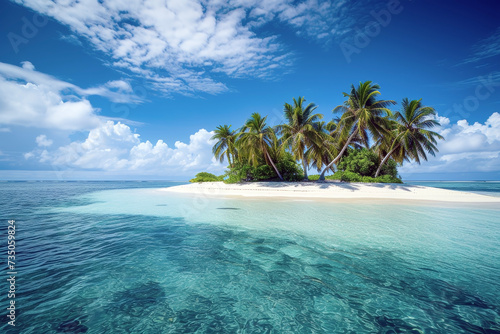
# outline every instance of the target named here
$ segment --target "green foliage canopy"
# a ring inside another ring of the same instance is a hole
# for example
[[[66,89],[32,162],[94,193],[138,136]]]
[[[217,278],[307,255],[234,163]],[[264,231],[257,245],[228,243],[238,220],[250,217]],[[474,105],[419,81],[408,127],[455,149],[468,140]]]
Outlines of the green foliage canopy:
[[[380,159],[376,153],[363,147],[362,149],[349,149],[347,154],[341,159],[337,166],[340,171],[352,172],[364,176],[375,177],[375,174],[380,164]],[[393,177],[397,177],[397,163],[391,159],[382,167],[381,175],[389,175]]]
[[[229,169],[226,173],[225,183],[236,183],[244,181],[258,181],[278,179],[278,175],[272,167],[264,163],[259,164],[255,166],[246,162],[240,162],[229,168]],[[285,181],[298,181],[303,179],[303,172],[300,166],[289,152],[285,152],[276,163],[276,167]]]
[[[218,176],[215,175],[211,173],[205,172],[201,172],[197,174],[196,173],[195,178],[194,178],[189,181],[190,182],[194,183],[199,182],[214,182],[223,181],[224,179],[224,175]]]

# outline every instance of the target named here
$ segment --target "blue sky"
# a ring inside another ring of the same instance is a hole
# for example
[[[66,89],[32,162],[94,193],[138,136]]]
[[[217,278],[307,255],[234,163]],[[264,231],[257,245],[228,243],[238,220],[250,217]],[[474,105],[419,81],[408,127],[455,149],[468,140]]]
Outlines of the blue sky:
[[[421,165],[406,164],[399,169],[405,180],[450,180],[500,179],[500,7],[495,1],[482,1],[480,6],[468,1],[289,1],[285,0],[237,1],[228,0],[208,1],[74,1],[20,0],[0,3],[0,179],[48,178],[55,179],[186,179],[200,171],[222,172],[223,167],[212,159],[210,133],[219,123],[239,127],[252,112],[268,115],[271,123],[279,124],[284,103],[301,96],[316,104],[327,120],[334,116],[330,110],[343,102],[342,92],[360,81],[372,80],[381,86],[382,98],[399,101],[403,98],[420,99],[437,110],[446,141],[439,144],[440,154]]]

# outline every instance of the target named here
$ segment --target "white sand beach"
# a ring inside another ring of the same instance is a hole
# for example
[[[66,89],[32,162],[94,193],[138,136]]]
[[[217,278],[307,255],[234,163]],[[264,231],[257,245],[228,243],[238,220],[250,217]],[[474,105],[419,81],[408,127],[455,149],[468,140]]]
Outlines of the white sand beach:
[[[309,182],[296,182],[292,183],[282,182],[257,182],[237,184],[226,184],[222,182],[205,182],[164,188],[160,191],[200,195],[205,196],[233,196],[256,197],[285,197],[309,199],[371,199],[433,201],[464,203],[500,203],[500,197],[495,197],[472,193],[437,188],[402,184],[356,183],[327,182],[323,183]]]

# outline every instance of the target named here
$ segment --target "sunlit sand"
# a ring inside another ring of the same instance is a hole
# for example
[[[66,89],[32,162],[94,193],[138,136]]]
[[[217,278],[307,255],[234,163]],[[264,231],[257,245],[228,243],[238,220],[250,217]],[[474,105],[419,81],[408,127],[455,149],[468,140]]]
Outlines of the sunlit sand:
[[[381,199],[404,200],[435,201],[475,203],[500,203],[500,198],[472,193],[413,185],[397,184],[362,183],[350,183],[328,182],[323,183],[309,182],[296,182],[292,183],[282,182],[257,182],[237,184],[226,184],[222,182],[204,182],[165,188],[161,190],[168,192],[187,193],[210,196],[234,196],[257,197],[284,197],[318,199]]]

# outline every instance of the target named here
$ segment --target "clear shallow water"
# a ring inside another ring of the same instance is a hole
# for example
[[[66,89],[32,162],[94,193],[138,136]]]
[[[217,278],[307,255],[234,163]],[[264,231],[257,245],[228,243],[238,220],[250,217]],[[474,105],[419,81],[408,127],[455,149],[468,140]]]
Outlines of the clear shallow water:
[[[171,195],[153,189],[173,184],[148,182],[9,183],[1,183],[2,247],[6,247],[6,219],[17,219],[18,280],[16,332],[2,322],[0,331],[31,333],[320,333],[500,333],[500,209],[418,206],[372,203],[317,203],[309,201],[287,201],[220,199]],[[2,305],[6,305],[6,295],[2,294]]]

